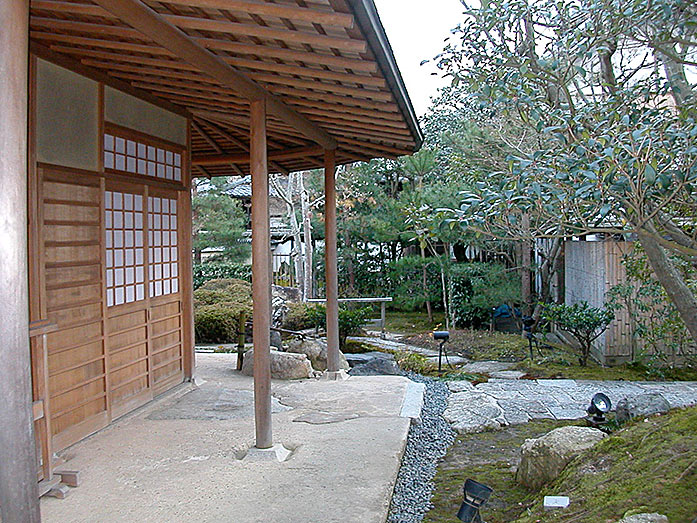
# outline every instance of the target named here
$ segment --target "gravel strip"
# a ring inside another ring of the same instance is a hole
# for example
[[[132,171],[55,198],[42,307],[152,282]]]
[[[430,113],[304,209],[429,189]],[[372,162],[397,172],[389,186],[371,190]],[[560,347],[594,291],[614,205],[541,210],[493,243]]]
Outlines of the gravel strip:
[[[442,416],[447,406],[449,391],[446,383],[412,373],[406,373],[407,377],[416,382],[424,383],[426,387],[420,424],[412,423],[409,432],[406,446],[393,494],[388,522],[393,523],[404,523],[421,522],[426,512],[432,508],[431,498],[434,485],[432,480],[435,474],[439,460],[444,456],[455,438],[455,433]]]

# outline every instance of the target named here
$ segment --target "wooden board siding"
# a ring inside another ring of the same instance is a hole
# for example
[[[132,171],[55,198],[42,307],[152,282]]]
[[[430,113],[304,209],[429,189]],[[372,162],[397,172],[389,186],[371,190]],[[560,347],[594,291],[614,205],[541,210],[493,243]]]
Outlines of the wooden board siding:
[[[57,329],[46,334],[46,369],[51,443],[54,451],[64,448],[92,433],[183,381],[189,348],[185,343],[189,327],[182,312],[189,293],[184,286],[187,280],[182,273],[185,242],[168,243],[170,267],[175,258],[178,264],[176,293],[170,272],[157,272],[161,288],[169,291],[155,296],[149,292],[150,272],[148,200],[176,202],[176,211],[160,212],[157,223],[163,223],[166,213],[170,221],[187,209],[188,192],[162,188],[144,183],[122,181],[123,176],[107,175],[41,164],[37,171],[38,198],[37,219],[38,251],[44,253],[43,263],[37,265],[35,280],[39,286],[35,299],[44,301],[43,314]],[[107,264],[105,201],[106,190],[141,196],[143,290],[142,296],[126,303],[108,303]],[[180,240],[185,237],[187,220],[178,219],[167,234]],[[37,348],[36,367],[40,370],[39,352]]]
[[[102,318],[101,259],[101,193],[99,177],[93,173],[89,175],[79,171],[41,167],[38,172],[41,190],[39,234],[44,255],[43,276],[47,320],[57,325],[57,330],[46,335],[47,355],[48,391],[50,403],[51,434],[56,451],[108,424],[106,369]]]

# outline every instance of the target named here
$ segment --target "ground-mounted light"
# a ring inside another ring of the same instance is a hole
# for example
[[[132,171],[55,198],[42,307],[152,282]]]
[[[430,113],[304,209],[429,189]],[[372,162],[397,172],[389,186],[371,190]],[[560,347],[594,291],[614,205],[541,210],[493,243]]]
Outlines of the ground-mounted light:
[[[438,367],[438,371],[440,374],[442,366],[441,363],[442,357],[444,350],[444,345],[449,339],[449,331],[434,331],[433,336],[434,340],[440,340],[439,352]],[[447,353],[446,358],[447,360]]]
[[[602,393],[596,393],[591,400],[589,407],[587,409],[588,414],[592,416],[591,422],[594,426],[606,423],[605,414],[609,412],[612,406],[611,401],[608,396]]]
[[[471,479],[467,479],[464,484],[464,498],[460,508],[457,514],[458,519],[467,523],[482,523],[479,511],[489,498],[494,489],[488,486]]]

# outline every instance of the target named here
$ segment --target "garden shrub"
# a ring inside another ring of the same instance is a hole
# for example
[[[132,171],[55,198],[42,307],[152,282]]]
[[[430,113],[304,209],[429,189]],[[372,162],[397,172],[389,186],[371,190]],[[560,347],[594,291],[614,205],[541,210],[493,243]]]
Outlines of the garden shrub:
[[[499,305],[515,303],[520,300],[520,280],[516,272],[507,270],[503,265],[494,263],[460,263],[451,266],[451,307],[454,314],[455,324],[460,327],[467,327],[478,328],[489,323],[491,316],[491,310]]]
[[[284,318],[283,326],[285,329],[297,331],[313,328],[317,329],[325,324],[325,310],[324,306],[318,304],[306,303],[300,303],[289,303],[287,312]]]
[[[247,264],[225,262],[207,262],[209,263],[194,264],[193,269],[193,286],[196,290],[209,280],[220,279],[239,279],[251,282],[251,265]]]
[[[252,308],[251,283],[237,279],[214,279],[206,282],[194,292],[194,317],[196,341],[204,343],[233,343],[238,335],[238,325],[240,313],[245,313],[246,317],[251,318]]]
[[[387,264],[387,272],[385,281],[388,285],[389,295],[393,296],[393,307],[402,311],[414,311],[424,308],[427,301],[431,301],[433,308],[442,308],[442,301],[440,269],[437,259],[430,257],[423,259],[419,256],[407,256]],[[426,266],[426,293],[423,287],[423,270]]]
[[[581,366],[586,366],[593,342],[605,331],[614,317],[612,310],[602,307],[598,308],[590,306],[587,302],[583,301],[570,305],[561,304],[557,305],[552,304],[545,307],[543,314],[544,319],[556,323],[557,327],[572,334],[580,346],[579,362]]]
[[[289,305],[289,310],[285,317],[284,324],[284,328],[291,330],[301,330],[310,328],[321,329],[326,328],[326,310],[325,306],[320,304],[299,303]],[[358,334],[362,325],[365,324],[371,313],[370,307],[358,308],[353,308],[344,306],[340,306],[339,311],[339,329],[340,347],[343,351],[348,336]]]

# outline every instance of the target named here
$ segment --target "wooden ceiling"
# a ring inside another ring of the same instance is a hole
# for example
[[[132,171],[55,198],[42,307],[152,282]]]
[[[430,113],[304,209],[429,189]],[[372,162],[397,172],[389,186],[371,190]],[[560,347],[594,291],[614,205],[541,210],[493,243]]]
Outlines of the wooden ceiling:
[[[30,22],[32,51],[42,57],[177,112],[193,117],[192,142],[195,174],[212,176],[248,174],[249,100],[261,94],[274,103],[267,122],[270,170],[280,172],[322,167],[323,148],[317,143],[337,142],[337,164],[379,157],[392,157],[413,152],[421,145],[421,133],[372,0],[172,0],[160,1],[122,0],[118,1],[32,0]]]

